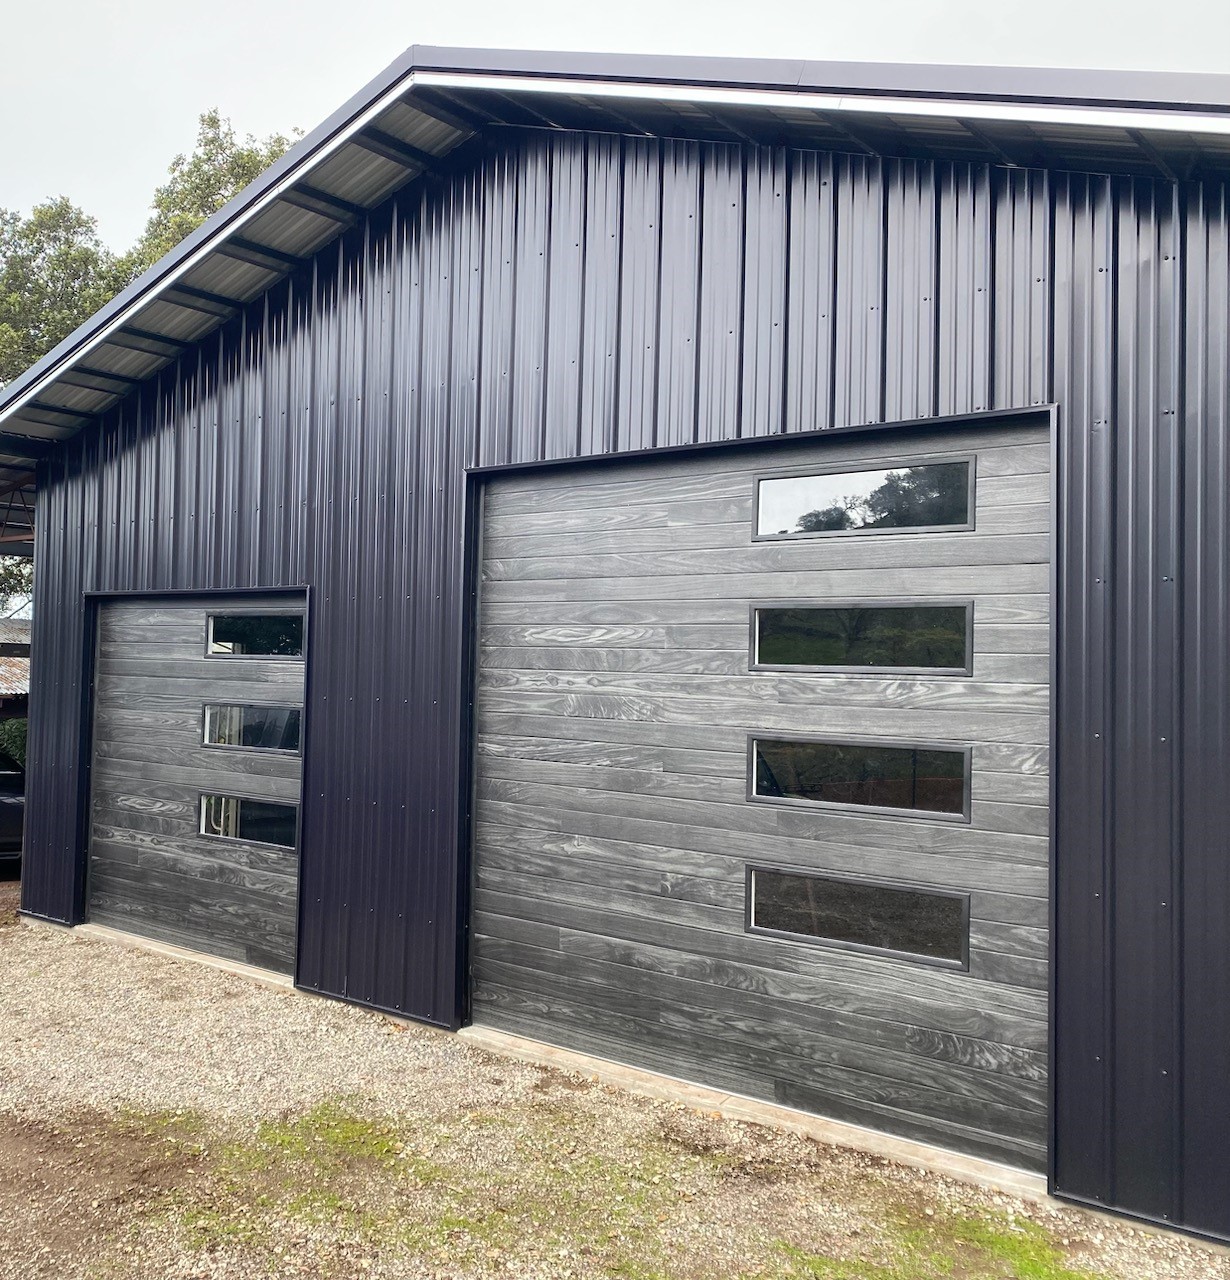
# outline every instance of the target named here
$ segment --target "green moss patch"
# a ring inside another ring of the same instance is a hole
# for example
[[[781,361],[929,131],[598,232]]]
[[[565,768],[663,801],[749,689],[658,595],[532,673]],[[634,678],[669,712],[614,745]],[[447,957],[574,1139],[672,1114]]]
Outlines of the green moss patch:
[[[1042,1226],[1031,1221],[998,1214],[930,1213],[890,1206],[884,1218],[882,1243],[867,1250],[874,1257],[840,1258],[812,1253],[784,1242],[778,1246],[787,1263],[782,1280],[887,1280],[1098,1280],[1101,1274],[1073,1268]]]

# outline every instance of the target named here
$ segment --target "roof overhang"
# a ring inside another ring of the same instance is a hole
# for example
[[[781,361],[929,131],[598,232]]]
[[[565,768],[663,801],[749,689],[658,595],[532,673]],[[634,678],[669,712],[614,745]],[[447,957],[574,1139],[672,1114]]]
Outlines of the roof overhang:
[[[30,504],[29,478],[33,465],[60,442],[95,424],[118,402],[194,346],[407,183],[445,164],[450,154],[480,132],[511,126],[757,143],[882,156],[953,159],[1004,165],[1144,175],[1169,179],[1230,176],[1230,76],[1207,76],[464,50],[414,46],[201,227],[0,394],[0,550],[27,549],[18,526]],[[6,495],[14,525],[2,524]]]

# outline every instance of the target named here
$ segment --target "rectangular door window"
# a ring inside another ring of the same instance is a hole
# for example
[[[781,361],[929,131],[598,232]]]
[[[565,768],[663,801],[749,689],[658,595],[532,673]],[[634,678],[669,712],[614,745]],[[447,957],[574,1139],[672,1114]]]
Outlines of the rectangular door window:
[[[793,801],[840,807],[862,807],[958,817],[967,816],[969,752],[963,748],[951,749],[928,745],[880,745],[863,743],[759,738],[751,741],[752,798]]]
[[[969,673],[972,603],[953,604],[840,604],[756,607],[753,617],[753,666],[844,671],[868,669],[965,675]]]
[[[223,704],[207,704],[204,709],[204,745],[298,753],[300,745],[301,708]]]
[[[918,956],[963,966],[967,963],[969,896],[926,889],[755,867],[748,869],[748,926],[750,930],[839,943],[847,946]]]
[[[207,650],[208,656],[301,658],[303,654],[304,619],[302,614],[236,614],[209,614]]]
[[[201,796],[200,834],[207,836],[242,840],[274,845],[292,849],[296,847],[298,810],[296,805],[270,802],[243,797],[212,794]]]
[[[757,484],[756,536],[761,539],[869,532],[971,529],[974,508],[972,459],[956,461],[926,462],[893,468],[829,472],[761,478]]]

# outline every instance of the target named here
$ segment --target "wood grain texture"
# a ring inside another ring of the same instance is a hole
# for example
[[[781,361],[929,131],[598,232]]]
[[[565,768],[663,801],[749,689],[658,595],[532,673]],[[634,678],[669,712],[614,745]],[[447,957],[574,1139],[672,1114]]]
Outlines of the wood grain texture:
[[[226,608],[227,601],[113,601],[100,608],[95,680],[88,895],[89,918],[122,929],[283,972],[294,971],[299,859],[293,849],[200,835],[200,794],[219,793],[299,805],[302,761],[298,755],[235,750],[202,744],[205,703],[303,704],[304,664],[301,660],[204,657],[207,612]],[[287,611],[287,599],[243,598],[243,607]]]
[[[501,479],[486,489],[478,658],[472,960],[475,1020],[746,1092],[1036,1168],[1045,1149],[1049,832],[1049,445],[1042,430],[924,433],[891,443],[891,460],[863,440]],[[970,895],[970,968],[958,972],[867,951],[745,932],[745,872],[749,862],[956,890]],[[747,736],[754,732],[950,743],[972,748],[972,820],[965,824],[847,809],[747,802]],[[749,612],[753,603],[973,599],[973,676],[748,670]],[[876,466],[977,452],[975,530],[753,541],[753,481],[762,473]]]

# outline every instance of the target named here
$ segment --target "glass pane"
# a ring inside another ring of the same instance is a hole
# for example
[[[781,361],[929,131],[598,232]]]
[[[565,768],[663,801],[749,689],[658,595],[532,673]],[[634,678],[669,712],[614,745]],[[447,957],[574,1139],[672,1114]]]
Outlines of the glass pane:
[[[756,612],[757,634],[756,661],[763,664],[812,666],[912,668],[965,671],[967,662],[967,608],[963,605],[949,606],[913,606],[762,608]]]
[[[969,524],[969,465],[968,461],[922,464],[910,467],[772,478],[759,481],[757,533],[763,537],[877,529],[961,526]]]
[[[296,845],[297,806],[230,796],[208,795],[202,797],[200,833],[281,846],[293,849]]]
[[[907,889],[832,879],[826,877],[753,869],[751,927],[964,962],[966,934],[965,898],[935,894],[919,889]]]
[[[213,655],[301,657],[303,652],[303,616],[296,614],[281,615],[219,614],[209,616],[209,639],[208,652]]]
[[[820,742],[757,740],[754,746],[755,768],[754,787],[756,796],[799,799],[828,804],[869,806],[963,815],[965,786],[965,752],[930,748],[887,747]]]
[[[301,712],[299,708],[234,705],[206,705],[205,710],[204,744],[294,752],[299,750]]]

